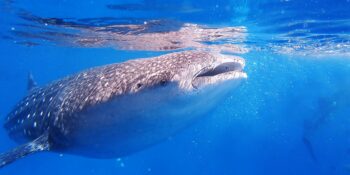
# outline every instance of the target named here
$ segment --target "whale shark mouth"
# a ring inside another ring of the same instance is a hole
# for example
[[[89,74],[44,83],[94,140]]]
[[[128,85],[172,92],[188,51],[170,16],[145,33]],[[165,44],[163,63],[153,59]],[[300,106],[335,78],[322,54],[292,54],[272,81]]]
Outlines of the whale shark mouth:
[[[240,80],[245,79],[247,78],[247,74],[243,71],[243,69],[245,65],[245,61],[243,59],[234,57],[232,58],[226,58],[222,60],[214,66],[204,68],[195,75],[192,81],[192,85],[195,89],[196,88],[206,85],[214,84],[226,81],[233,80]]]

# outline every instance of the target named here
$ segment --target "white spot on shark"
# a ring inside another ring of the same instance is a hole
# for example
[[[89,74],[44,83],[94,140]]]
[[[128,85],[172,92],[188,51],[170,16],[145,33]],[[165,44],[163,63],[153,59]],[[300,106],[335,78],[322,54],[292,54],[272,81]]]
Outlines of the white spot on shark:
[[[45,149],[43,145],[37,145],[37,148],[42,151],[43,150]]]
[[[59,118],[57,117],[59,116],[55,117],[54,124],[56,125],[58,121]]]

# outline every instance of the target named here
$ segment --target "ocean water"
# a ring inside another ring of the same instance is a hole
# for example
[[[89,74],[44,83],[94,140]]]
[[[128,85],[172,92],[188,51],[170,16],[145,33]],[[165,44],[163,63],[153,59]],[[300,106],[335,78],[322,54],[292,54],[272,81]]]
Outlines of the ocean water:
[[[0,4],[0,53],[1,57],[0,68],[0,109],[1,123],[4,123],[6,116],[18,101],[26,95],[28,71],[32,73],[39,85],[44,85],[59,78],[96,66],[144,57],[150,57],[191,48],[210,48],[221,49],[228,54],[238,55],[246,60],[245,71],[248,75],[248,79],[230,93],[225,100],[217,104],[217,108],[192,126],[170,137],[165,141],[154,146],[128,156],[114,159],[94,159],[71,155],[46,152],[30,155],[0,170],[0,174],[8,175],[21,174],[85,174],[123,174],[138,175],[143,174],[176,175],[180,174],[219,175],[341,175],[350,174],[350,15],[350,0],[312,0],[308,1],[296,0],[246,0],[214,1],[173,0],[169,1],[155,0],[126,0],[118,1],[104,0],[100,1],[64,0],[32,1],[2,0]],[[187,24],[200,27],[199,33],[185,33],[186,42],[182,45],[175,44],[171,47],[161,42],[159,37],[146,42],[137,38],[124,38],[124,42],[117,39],[133,32],[137,35],[148,33],[159,34],[186,28]],[[9,138],[3,126],[0,132],[0,152],[6,151],[18,145]],[[196,39],[201,45],[190,42]],[[200,35],[199,39],[193,38],[194,34]],[[227,31],[227,27],[236,29]],[[214,35],[209,29],[215,30]],[[228,50],[225,46],[232,46]]]

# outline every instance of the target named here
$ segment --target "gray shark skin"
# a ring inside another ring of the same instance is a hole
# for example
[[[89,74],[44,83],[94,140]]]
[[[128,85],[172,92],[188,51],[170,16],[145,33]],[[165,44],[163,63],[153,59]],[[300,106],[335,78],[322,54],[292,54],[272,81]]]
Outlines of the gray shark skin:
[[[31,89],[26,97],[22,99],[8,115],[4,126],[11,138],[22,145],[0,155],[0,168],[18,159],[34,152],[49,151],[72,154],[96,158],[115,158],[128,155],[157,143],[189,125],[204,115],[226,97],[228,92],[232,91],[243,80],[248,76],[242,71],[245,63],[242,58],[234,56],[202,51],[183,51],[150,58],[144,58],[93,68],[64,78],[42,87],[35,87]]]

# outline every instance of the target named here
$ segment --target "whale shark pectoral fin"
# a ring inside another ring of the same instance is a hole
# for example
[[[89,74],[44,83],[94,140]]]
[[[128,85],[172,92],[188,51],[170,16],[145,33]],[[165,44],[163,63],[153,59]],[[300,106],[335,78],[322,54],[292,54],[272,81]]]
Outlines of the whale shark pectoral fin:
[[[50,148],[48,133],[45,133],[36,139],[32,141],[19,146],[7,152],[0,154],[0,168],[4,167],[4,166],[9,164],[17,160],[18,159],[33,153],[43,151],[48,151]]]
[[[33,76],[31,72],[28,72],[28,77],[27,88],[28,92],[36,87],[37,87],[37,85],[36,81],[35,81]]]

